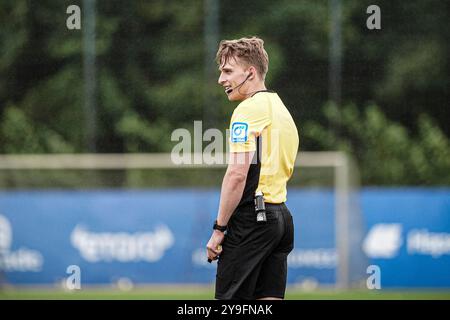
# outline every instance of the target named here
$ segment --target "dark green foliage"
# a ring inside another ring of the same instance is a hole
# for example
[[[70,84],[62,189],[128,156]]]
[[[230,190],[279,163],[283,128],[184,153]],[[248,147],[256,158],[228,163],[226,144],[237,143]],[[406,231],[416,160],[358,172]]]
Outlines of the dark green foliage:
[[[440,185],[444,186],[450,184],[450,141],[430,117],[423,114],[418,120],[416,133],[413,133],[400,124],[388,119],[376,105],[369,105],[360,113],[354,105],[349,105],[339,109],[334,105],[330,104],[325,107],[325,113],[328,120],[336,130],[332,130],[315,122],[307,122],[304,126],[302,131],[304,140],[311,140],[315,142],[322,148],[328,150],[344,150],[351,154],[358,160],[362,182],[366,185]]]
[[[267,80],[269,88],[276,90],[284,100],[304,135],[301,140],[303,150],[344,149],[354,152],[361,168],[364,184],[448,185],[449,134],[449,69],[450,43],[447,32],[449,1],[397,1],[381,0],[376,3],[381,8],[382,30],[371,31],[366,28],[367,8],[372,1],[342,0],[342,28],[343,50],[342,99],[344,105],[356,104],[338,111],[328,107],[326,115],[322,110],[328,101],[329,1],[314,1],[279,0],[244,1],[220,1],[219,39],[258,35],[265,40],[270,59],[270,68]],[[235,104],[227,102],[222,89],[206,78],[204,34],[204,1],[145,1],[96,0],[96,33],[96,152],[169,152],[176,143],[169,140],[173,130],[182,127],[192,130],[194,120],[203,120],[224,132]],[[73,4],[81,6],[83,27],[85,15],[81,1],[31,0],[2,0],[0,7],[0,153],[42,153],[87,152],[84,95],[82,30],[66,29],[67,7]],[[363,105],[378,105],[358,111]],[[215,61],[207,61],[215,69]]]

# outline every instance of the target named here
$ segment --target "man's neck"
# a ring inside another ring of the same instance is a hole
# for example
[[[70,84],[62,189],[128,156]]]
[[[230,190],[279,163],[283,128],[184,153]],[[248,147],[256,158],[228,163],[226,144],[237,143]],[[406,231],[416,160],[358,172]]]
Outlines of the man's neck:
[[[259,83],[252,88],[251,89],[250,91],[253,92],[267,90],[267,89],[264,82],[260,82],[262,83]]]
[[[255,84],[255,85],[248,88],[249,95],[247,95],[246,99],[247,99],[253,96],[253,94],[260,91],[264,91],[267,90],[267,89],[264,82],[262,82]]]

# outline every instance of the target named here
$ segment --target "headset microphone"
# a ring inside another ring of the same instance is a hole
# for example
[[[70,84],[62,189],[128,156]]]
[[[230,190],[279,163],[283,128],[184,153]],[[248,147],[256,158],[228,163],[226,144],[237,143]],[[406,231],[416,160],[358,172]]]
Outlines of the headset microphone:
[[[245,80],[240,83],[240,84],[233,88],[228,89],[226,92],[228,94],[229,94],[236,89],[240,88],[249,78],[251,75],[252,77],[252,73],[249,73],[245,79]]]

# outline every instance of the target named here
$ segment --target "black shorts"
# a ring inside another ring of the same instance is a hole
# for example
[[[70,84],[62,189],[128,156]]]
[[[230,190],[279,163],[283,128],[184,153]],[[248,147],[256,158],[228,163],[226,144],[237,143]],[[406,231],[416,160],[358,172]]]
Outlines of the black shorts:
[[[253,206],[238,208],[233,214],[228,224],[228,229],[222,246],[223,250],[219,258],[216,278],[215,299],[247,299],[251,300],[263,297],[275,297],[284,298],[287,276],[287,256],[293,250],[294,230],[292,217],[287,207],[283,204],[266,204],[267,223],[261,224],[256,221],[256,214]]]

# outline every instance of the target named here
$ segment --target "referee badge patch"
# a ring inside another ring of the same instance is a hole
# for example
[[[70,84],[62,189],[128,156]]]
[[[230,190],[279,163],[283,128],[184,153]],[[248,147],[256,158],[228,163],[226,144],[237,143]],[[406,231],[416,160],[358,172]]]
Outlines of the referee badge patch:
[[[248,138],[248,124],[244,122],[235,122],[232,124],[231,133],[231,142],[234,143],[242,142],[246,142]]]

